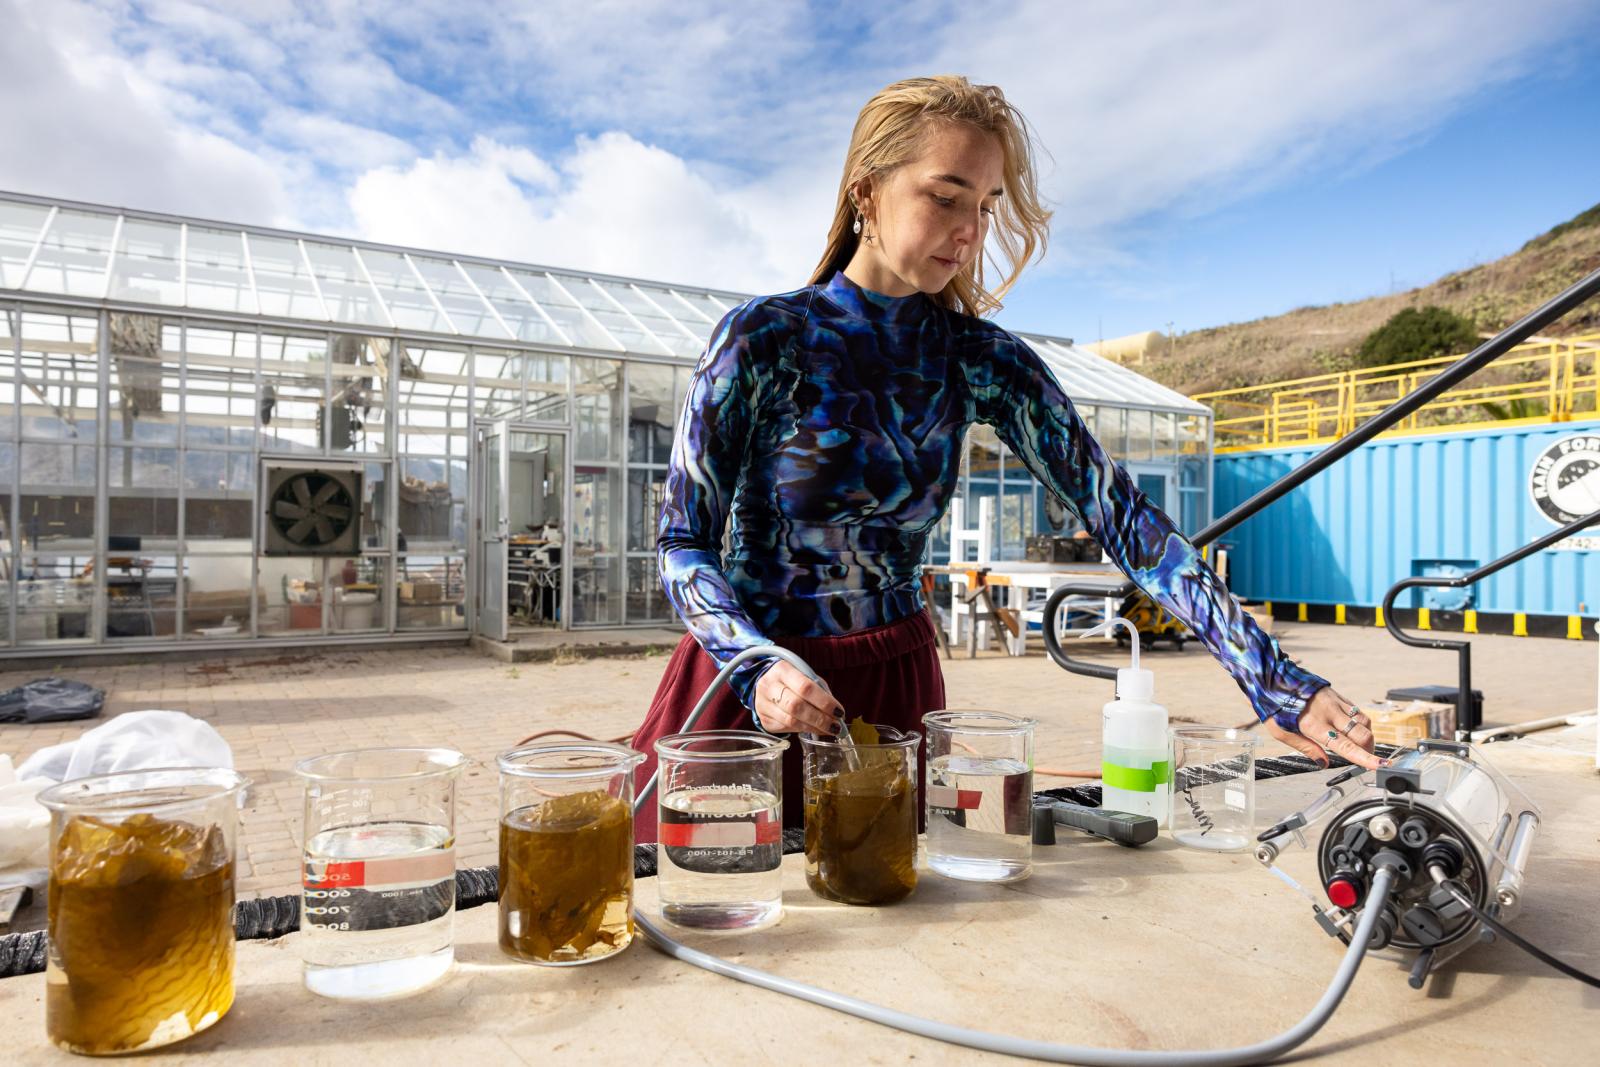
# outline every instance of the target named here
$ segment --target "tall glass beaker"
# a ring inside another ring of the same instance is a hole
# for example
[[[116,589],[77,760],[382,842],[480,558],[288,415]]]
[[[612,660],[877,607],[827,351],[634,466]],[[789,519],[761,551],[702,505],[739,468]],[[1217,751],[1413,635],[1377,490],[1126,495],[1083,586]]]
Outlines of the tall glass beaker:
[[[769,924],[781,918],[782,806],[781,756],[790,743],[782,738],[750,731],[725,730],[671,735],[654,743],[659,760],[658,887],[664,917],[678,925],[710,929],[749,929]]]
[[[448,971],[453,961],[453,916],[455,908],[455,795],[457,778],[468,760],[458,751],[439,748],[374,748],[328,754],[300,761],[293,769],[305,786],[300,943],[305,986],[312,992],[335,999],[370,1000],[406,995],[429,986]]]
[[[926,790],[928,865],[938,873],[961,880],[1010,882],[1027,878],[1032,868],[1032,797],[1033,737],[1036,720],[982,710],[944,710],[923,716],[928,738]]]
[[[1175,840],[1189,847],[1213,851],[1239,851],[1251,846],[1254,840],[1255,775],[1254,758],[1261,739],[1249,731],[1220,726],[1187,726],[1172,728],[1174,771],[1169,827]]]
[[[45,1015],[49,1041],[70,1052],[99,1055],[123,1053],[169,1045],[207,1028],[227,1013],[234,1000],[235,847],[239,793],[249,781],[229,769],[185,768],[114,773],[71,780],[40,792],[37,800],[51,811]]]
[[[501,800],[499,891],[499,938],[502,951],[519,960],[550,965],[590,963],[625,949],[633,938],[633,771],[645,758],[632,749],[609,743],[547,743],[518,748],[499,757]]]
[[[892,903],[909,895],[917,885],[917,759],[920,734],[878,725],[879,744],[842,744],[836,740],[803,734],[805,856],[808,886],[819,896],[849,904],[871,905]]]

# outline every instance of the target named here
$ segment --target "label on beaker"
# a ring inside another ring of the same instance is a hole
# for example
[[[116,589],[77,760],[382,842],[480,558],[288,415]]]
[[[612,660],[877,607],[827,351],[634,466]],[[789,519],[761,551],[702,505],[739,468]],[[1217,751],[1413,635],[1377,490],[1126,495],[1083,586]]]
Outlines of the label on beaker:
[[[309,841],[303,863],[303,923],[338,930],[378,930],[424,923],[443,917],[454,907],[454,841],[437,828],[407,824],[378,824],[325,832]]]
[[[774,870],[781,865],[782,830],[779,803],[773,793],[736,786],[708,786],[678,790],[662,799],[659,812],[658,842],[667,860],[679,868],[706,873],[749,873]]]
[[[982,791],[974,789],[958,789],[950,786],[930,785],[927,788],[927,800],[931,813],[950,815],[960,811],[979,810],[982,799]]]

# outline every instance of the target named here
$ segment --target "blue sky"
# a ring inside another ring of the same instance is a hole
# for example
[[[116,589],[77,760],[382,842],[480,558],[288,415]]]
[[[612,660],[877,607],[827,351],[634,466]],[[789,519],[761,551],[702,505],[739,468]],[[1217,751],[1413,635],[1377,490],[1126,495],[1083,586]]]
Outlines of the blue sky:
[[[1403,4],[1366,0],[1320,5],[1231,0],[1186,4],[893,0],[869,6],[764,0],[595,0],[576,6],[526,0],[415,0],[392,6],[343,0],[0,0],[0,143],[28,149],[0,153],[0,188],[752,292],[802,285],[819,252],[853,115],[876,88],[908,74],[954,71],[1001,84],[1031,119],[1049,156],[1042,187],[1057,211],[1050,254],[1008,298],[1003,325],[1089,340],[1149,328],[1186,330],[1400,288],[1511,251],[1529,237],[1600,200],[1600,7],[1589,0],[1474,0]]]

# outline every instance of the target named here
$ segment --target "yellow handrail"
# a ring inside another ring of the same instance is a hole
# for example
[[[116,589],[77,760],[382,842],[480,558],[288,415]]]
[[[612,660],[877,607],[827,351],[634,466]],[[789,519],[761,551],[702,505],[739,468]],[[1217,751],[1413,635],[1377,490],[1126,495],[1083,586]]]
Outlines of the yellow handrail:
[[[1328,373],[1265,384],[1194,394],[1192,398],[1213,407],[1216,451],[1223,452],[1329,442],[1346,435],[1461,357],[1449,356],[1378,367]],[[1483,373],[1500,380],[1460,386],[1438,395],[1388,433],[1432,432],[1468,423],[1477,426],[1512,425],[1600,417],[1600,333],[1553,340],[1539,340],[1519,345]]]

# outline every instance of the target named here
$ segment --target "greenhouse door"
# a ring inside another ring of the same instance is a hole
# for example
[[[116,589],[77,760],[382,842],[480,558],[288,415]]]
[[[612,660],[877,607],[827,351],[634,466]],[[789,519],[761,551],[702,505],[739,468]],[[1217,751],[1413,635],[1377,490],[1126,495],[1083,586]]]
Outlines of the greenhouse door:
[[[499,421],[480,432],[477,460],[480,494],[478,632],[493,640],[509,640],[513,628],[566,628],[570,586],[569,570],[564,549],[569,533],[567,518],[570,478],[566,432]]]

